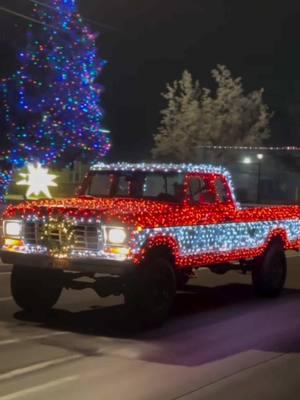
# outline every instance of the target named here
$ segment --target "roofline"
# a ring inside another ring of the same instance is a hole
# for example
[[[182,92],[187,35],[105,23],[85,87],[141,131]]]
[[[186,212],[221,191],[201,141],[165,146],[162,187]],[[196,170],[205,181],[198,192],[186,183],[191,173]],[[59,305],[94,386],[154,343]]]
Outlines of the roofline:
[[[111,163],[105,163],[101,162],[95,164],[91,167],[91,171],[134,171],[153,172],[160,171],[167,172],[190,173],[209,173],[214,174],[221,175],[225,176],[227,180],[232,193],[233,200],[236,204],[237,207],[240,207],[236,200],[234,187],[231,174],[227,169],[221,166],[216,166],[208,164],[193,164],[191,163],[187,164],[165,163],[129,163],[125,162]]]
[[[158,171],[163,171],[167,172],[171,171],[191,173],[199,172],[221,174],[230,175],[229,171],[225,168],[221,166],[215,166],[208,164],[196,164],[188,163],[190,164],[162,163],[135,163],[119,162],[117,163],[98,163],[94,164],[91,168],[92,171],[106,171],[111,170],[120,171],[118,170],[127,171],[135,171],[139,170],[147,172]]]

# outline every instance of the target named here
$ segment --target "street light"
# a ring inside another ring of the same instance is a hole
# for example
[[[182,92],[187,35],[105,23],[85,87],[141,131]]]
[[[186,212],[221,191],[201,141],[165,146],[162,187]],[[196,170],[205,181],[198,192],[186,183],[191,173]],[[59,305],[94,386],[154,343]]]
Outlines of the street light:
[[[257,159],[261,161],[262,159],[263,161],[264,155],[263,154],[257,154]]]
[[[250,157],[246,157],[243,159],[243,163],[246,164],[251,164],[252,163],[252,159]]]

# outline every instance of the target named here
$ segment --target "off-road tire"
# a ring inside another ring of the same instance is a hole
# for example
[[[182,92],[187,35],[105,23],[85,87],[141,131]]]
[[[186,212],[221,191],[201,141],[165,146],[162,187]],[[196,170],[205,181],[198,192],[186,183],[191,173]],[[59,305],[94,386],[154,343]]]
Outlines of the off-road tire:
[[[173,304],[176,291],[176,281],[173,267],[170,261],[160,256],[153,256],[147,258],[143,264],[138,267],[134,275],[130,277],[124,292],[125,303],[130,310],[142,325],[144,327],[157,327],[163,324],[168,317],[171,308]]]
[[[270,244],[270,245],[263,256],[258,258],[255,263],[252,273],[252,280],[255,293],[261,297],[276,297],[280,295],[284,287],[287,273],[287,265],[286,258],[283,246],[281,241],[277,240]]]
[[[26,312],[43,313],[50,311],[58,300],[61,294],[63,286],[62,283],[62,271],[54,271],[46,269],[34,268],[17,265],[13,267],[11,278],[11,290],[13,298],[17,305]]]

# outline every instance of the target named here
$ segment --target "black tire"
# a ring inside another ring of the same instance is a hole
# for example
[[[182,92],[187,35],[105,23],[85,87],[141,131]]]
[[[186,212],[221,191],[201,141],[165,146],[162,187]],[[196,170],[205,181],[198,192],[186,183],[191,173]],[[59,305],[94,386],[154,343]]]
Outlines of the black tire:
[[[178,270],[177,272],[176,270],[176,286],[177,290],[183,290],[185,289],[188,282],[190,278],[190,273],[189,275],[186,271],[182,271]]]
[[[284,287],[286,279],[287,271],[287,267],[286,258],[283,246],[280,241],[274,241],[269,247],[266,251],[264,255],[257,260],[254,267],[252,271],[252,278],[254,290],[256,294],[261,297],[276,297],[280,295]]]
[[[62,283],[62,271],[42,270],[44,269],[34,268],[23,266],[14,266],[12,271],[11,280],[11,290],[13,298],[17,305],[26,312],[43,313],[50,311],[58,300],[61,294],[63,286]]]
[[[171,262],[159,256],[157,257],[149,257],[137,270],[135,274],[131,277],[126,286],[124,293],[125,303],[130,310],[142,325],[144,328],[157,327],[163,324],[167,318],[174,301],[176,290],[176,281],[174,271]]]

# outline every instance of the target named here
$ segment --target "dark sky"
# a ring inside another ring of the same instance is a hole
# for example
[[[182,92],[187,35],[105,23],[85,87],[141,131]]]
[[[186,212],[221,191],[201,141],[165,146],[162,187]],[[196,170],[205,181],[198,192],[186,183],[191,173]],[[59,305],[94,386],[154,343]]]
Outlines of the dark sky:
[[[115,32],[104,32],[100,44],[103,54],[110,61],[104,78],[106,88],[105,103],[107,111],[107,121],[114,134],[116,154],[133,158],[143,156],[151,143],[151,138],[159,122],[159,111],[162,104],[160,93],[164,88],[166,82],[176,79],[186,67],[205,85],[211,85],[209,72],[218,63],[225,64],[237,75],[241,75],[248,90],[265,87],[265,99],[276,112],[273,124],[274,136],[273,142],[285,144],[300,143],[300,2],[293,0],[195,0],[109,0],[82,0],[81,4],[82,10],[85,14],[117,28]]]
[[[247,91],[265,87],[265,100],[276,112],[272,127],[274,133],[273,144],[300,144],[300,1],[293,0],[118,0],[80,0],[82,14],[106,25],[111,25],[114,29],[103,29],[99,42],[100,54],[106,58],[109,63],[102,78],[106,91],[103,100],[106,113],[106,126],[112,130],[114,143],[113,157],[136,160],[145,157],[151,145],[152,135],[155,131],[159,122],[159,112],[163,103],[160,94],[167,82],[178,78],[184,69],[188,69],[205,85],[211,85],[209,71],[219,63],[227,65],[235,75],[242,75]],[[11,9],[15,5],[26,7],[27,0],[0,0],[9,4]]]

